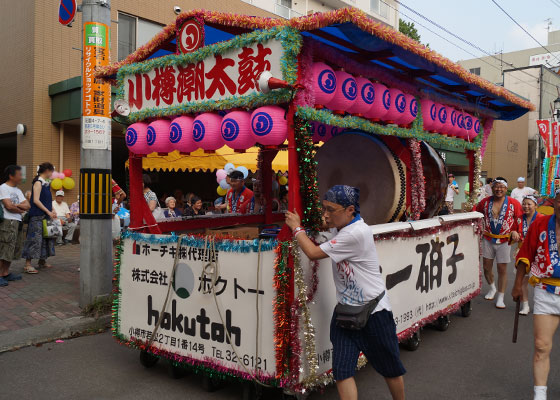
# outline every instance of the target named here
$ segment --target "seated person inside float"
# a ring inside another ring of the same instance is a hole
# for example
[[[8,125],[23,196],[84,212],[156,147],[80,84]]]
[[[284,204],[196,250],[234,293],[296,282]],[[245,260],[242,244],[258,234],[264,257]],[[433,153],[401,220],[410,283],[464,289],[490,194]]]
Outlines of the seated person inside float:
[[[166,210],[164,210],[164,214],[165,218],[172,218],[181,217],[182,215],[181,211],[177,208],[176,209],[177,202],[175,198],[173,197],[167,197],[165,200]]]
[[[226,194],[225,204],[216,207],[219,209],[227,208],[227,212],[232,213],[246,214],[246,213],[250,212],[253,196],[253,192],[245,186],[245,181],[243,172],[234,169],[228,176],[231,187]]]
[[[203,206],[203,202],[202,201],[198,196],[194,195],[191,198],[191,204],[192,204],[189,208],[188,205],[185,209],[184,215],[187,216],[193,216],[193,217],[197,216],[204,215],[204,211],[202,210]]]

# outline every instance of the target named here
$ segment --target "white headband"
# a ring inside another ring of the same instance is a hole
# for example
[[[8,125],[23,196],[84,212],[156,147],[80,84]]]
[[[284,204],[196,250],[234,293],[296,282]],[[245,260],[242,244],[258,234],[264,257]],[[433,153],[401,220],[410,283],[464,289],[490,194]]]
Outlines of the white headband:
[[[538,204],[538,202],[537,198],[533,195],[527,195],[523,197],[523,200],[527,199],[531,200],[535,202],[535,204]]]
[[[493,185],[497,183],[503,184],[503,185],[507,187],[508,186],[507,181],[500,179],[496,179],[492,182],[492,186]]]

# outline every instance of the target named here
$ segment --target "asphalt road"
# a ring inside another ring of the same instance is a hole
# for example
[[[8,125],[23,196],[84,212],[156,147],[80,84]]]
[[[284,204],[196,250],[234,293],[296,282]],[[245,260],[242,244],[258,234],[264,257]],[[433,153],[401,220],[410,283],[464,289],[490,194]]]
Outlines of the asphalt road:
[[[448,332],[440,332],[427,327],[422,332],[422,343],[417,351],[409,352],[403,349],[401,355],[408,372],[405,378],[408,399],[515,399],[524,400],[532,398],[532,317],[521,317],[518,344],[511,344],[514,309],[510,296],[506,298],[507,310],[499,310],[481,296],[473,300],[473,311],[471,317],[453,316]],[[233,384],[211,394],[203,390],[199,376],[193,375],[174,380],[169,377],[165,363],[159,362],[152,370],[140,366],[138,352],[119,345],[112,339],[110,333],[105,333],[5,353],[0,355],[0,399],[54,399],[58,400],[105,399],[126,399],[135,400],[159,398],[174,399],[242,399],[242,386]],[[384,381],[367,365],[356,374],[361,399],[390,399]],[[560,354],[557,347],[553,350],[549,388],[549,399],[560,399],[560,381],[554,378],[560,375]],[[308,399],[337,399],[336,390],[331,386],[322,393],[314,393]],[[281,399],[276,393],[266,392],[263,399]],[[513,281],[513,271],[510,276],[509,287]]]

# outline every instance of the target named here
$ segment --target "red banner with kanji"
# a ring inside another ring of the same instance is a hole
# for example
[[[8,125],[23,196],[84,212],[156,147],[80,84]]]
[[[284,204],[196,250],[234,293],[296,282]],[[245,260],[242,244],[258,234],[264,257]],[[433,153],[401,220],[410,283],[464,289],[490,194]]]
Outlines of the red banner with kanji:
[[[546,157],[549,157],[551,153],[551,139],[550,141],[551,136],[550,121],[548,120],[537,120],[537,124],[540,136],[541,136],[545,144],[546,152]]]
[[[560,155],[560,143],[559,124],[556,122],[552,122],[551,126],[552,136],[552,154],[555,155]]]

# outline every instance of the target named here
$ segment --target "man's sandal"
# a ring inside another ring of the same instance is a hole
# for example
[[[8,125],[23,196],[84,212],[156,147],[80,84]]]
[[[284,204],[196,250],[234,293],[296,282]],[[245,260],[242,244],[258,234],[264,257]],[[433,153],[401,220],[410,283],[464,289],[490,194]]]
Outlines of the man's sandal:
[[[38,270],[31,266],[25,266],[24,268],[24,272],[30,274],[36,274],[40,272]]]

